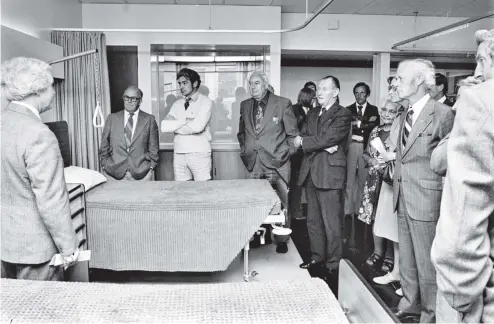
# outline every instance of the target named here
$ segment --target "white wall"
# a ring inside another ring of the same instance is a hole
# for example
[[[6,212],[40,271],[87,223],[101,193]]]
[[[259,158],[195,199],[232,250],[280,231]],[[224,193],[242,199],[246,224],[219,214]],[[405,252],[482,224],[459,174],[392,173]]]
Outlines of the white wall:
[[[228,45],[269,45],[271,49],[270,80],[276,91],[280,91],[281,36],[277,34],[244,33],[148,33],[105,32],[108,45],[138,45],[139,72],[138,79],[139,85],[145,93],[151,93],[151,77],[150,44],[197,44]],[[209,10],[207,6],[196,6],[146,5],[127,5],[83,4],[83,28],[122,29],[209,29]],[[212,29],[248,29],[252,30],[277,29],[281,28],[281,14],[280,7],[214,6],[212,12]],[[145,96],[142,105],[144,111],[155,113],[152,109],[151,96]]]
[[[329,75],[337,77],[340,82],[340,102],[343,106],[347,106],[353,103],[355,100],[353,93],[353,86],[358,82],[365,82],[372,87],[372,68],[347,68],[325,67],[281,67],[281,95],[290,99],[292,103],[296,103],[298,94],[300,90],[307,81],[313,81],[317,84],[319,79]],[[371,96],[369,102],[375,105],[378,104],[374,100],[371,92]]]
[[[52,29],[57,27],[78,28],[82,27],[82,4],[74,0],[1,0],[1,23],[2,25],[18,31],[35,37],[50,43],[50,34]],[[49,110],[41,114],[43,122],[51,122],[56,120],[54,110]],[[2,47],[8,47],[11,39],[2,37]],[[20,48],[20,44],[15,44],[16,48]],[[2,101],[2,106],[6,103]],[[5,53],[5,49],[1,52]]]
[[[418,17],[415,24],[415,17],[405,16],[351,15],[325,15],[319,16],[308,26],[304,30],[282,34],[282,49],[297,50],[363,51],[378,52],[390,52],[393,44],[423,33],[460,21],[466,18]],[[431,51],[446,50],[451,52],[455,51],[476,50],[476,45],[473,39],[474,32],[478,29],[492,29],[494,25],[494,19],[487,19],[471,24],[469,28],[457,31],[431,39],[417,42],[417,48]],[[286,28],[298,25],[305,20],[305,14],[297,14],[287,13],[282,15],[282,27]],[[338,28],[336,30],[328,30],[328,27]]]
[[[82,5],[79,1],[73,0],[1,0],[1,24],[8,27],[50,42],[50,33],[52,28],[60,27],[61,28],[78,28],[82,27]]]

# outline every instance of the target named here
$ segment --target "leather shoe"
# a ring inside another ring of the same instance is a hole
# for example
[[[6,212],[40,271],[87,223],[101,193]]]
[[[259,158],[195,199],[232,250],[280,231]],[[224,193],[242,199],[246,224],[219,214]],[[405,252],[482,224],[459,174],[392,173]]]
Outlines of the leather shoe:
[[[305,262],[299,265],[300,268],[305,269],[310,269],[315,267],[323,265],[322,264],[322,262],[317,262],[313,260],[312,260],[308,262]]]
[[[287,243],[278,243],[277,245],[276,252],[279,253],[286,253],[288,252],[288,248]]]
[[[420,317],[420,314],[411,313],[407,312],[404,312],[399,310],[395,313],[394,314],[398,320],[402,321],[403,320],[407,318],[414,317]]]

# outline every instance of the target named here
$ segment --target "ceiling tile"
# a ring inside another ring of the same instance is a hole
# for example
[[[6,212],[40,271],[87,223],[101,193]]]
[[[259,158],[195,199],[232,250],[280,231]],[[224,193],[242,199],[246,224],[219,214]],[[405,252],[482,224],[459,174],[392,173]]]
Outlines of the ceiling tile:
[[[490,11],[494,11],[494,0],[477,0],[474,2],[472,2],[466,5],[456,9],[451,14],[458,17],[472,17],[484,15]]]
[[[282,6],[282,13],[305,13],[306,11],[306,1],[304,0],[279,0],[274,3],[275,6],[281,4]],[[309,0],[308,3],[308,11],[313,13],[317,6],[321,3],[321,0]]]
[[[408,0],[376,0],[368,5],[357,12],[358,14],[377,15],[397,15],[406,4],[407,4]]]
[[[418,16],[448,16],[453,10],[476,0],[434,0],[432,1],[423,1],[419,3],[412,4],[400,12],[400,15],[414,15],[414,12],[418,12]]]
[[[272,0],[226,0],[225,3],[227,5],[241,5],[248,6],[246,5],[255,6],[270,5],[272,2]],[[278,2],[280,2],[280,0],[275,1]]]
[[[334,14],[353,14],[361,10],[373,2],[373,0],[354,0],[350,1],[346,0],[336,0],[330,4],[328,8],[323,13]]]

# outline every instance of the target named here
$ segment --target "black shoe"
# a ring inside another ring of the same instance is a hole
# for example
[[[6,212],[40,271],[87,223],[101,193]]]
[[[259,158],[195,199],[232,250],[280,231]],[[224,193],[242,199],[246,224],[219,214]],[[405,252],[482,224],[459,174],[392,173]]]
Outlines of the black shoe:
[[[305,269],[311,269],[322,266],[322,262],[317,262],[312,260],[308,262],[305,262],[299,265],[300,268]]]
[[[277,253],[286,253],[288,252],[288,248],[287,243],[278,243],[276,250]]]
[[[417,318],[420,319],[420,314],[405,312],[399,310],[395,313],[394,314],[399,321],[400,319],[400,322],[405,320],[409,320],[413,318]]]

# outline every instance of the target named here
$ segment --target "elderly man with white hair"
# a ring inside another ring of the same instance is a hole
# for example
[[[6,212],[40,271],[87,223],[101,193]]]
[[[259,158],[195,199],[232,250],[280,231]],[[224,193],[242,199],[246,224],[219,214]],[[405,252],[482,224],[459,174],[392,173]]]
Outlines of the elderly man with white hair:
[[[288,185],[290,181],[290,156],[295,152],[294,139],[298,134],[297,120],[294,114],[290,100],[276,95],[268,90],[269,83],[266,74],[259,72],[254,72],[249,79],[249,87],[252,98],[242,101],[240,111],[239,130],[237,136],[241,149],[240,156],[248,172],[251,179],[258,179],[265,178],[276,188],[283,188],[279,192],[286,198]],[[286,243],[279,243],[277,247],[277,253],[286,253],[288,249]],[[290,227],[290,220],[288,216],[285,226]]]
[[[455,105],[457,109],[455,123],[447,145],[447,170],[440,211],[441,216],[437,226],[436,237],[433,244],[431,256],[437,272],[438,293],[437,298],[437,322],[494,323],[494,180],[494,102],[492,94],[494,90],[494,29],[478,31],[475,35],[478,46],[475,76],[477,80],[483,80],[481,84],[462,88],[461,95]]]
[[[400,272],[403,295],[398,306],[397,317],[401,320],[409,316],[420,316],[420,323],[430,323],[435,321],[436,294],[437,290],[435,270],[431,262],[430,253],[439,216],[442,188],[442,178],[431,170],[430,163],[432,151],[437,145],[452,129],[454,117],[451,108],[432,99],[429,94],[429,88],[435,84],[435,70],[432,62],[422,59],[402,61],[399,65],[396,77],[397,81],[397,90],[399,97],[409,101],[409,107],[400,117],[401,123],[396,155],[396,164],[393,187],[394,205],[398,212],[398,228],[400,240]]]
[[[72,225],[68,194],[64,178],[63,163],[56,137],[40,119],[40,113],[49,109],[54,98],[53,79],[49,65],[37,59],[18,57],[1,64],[1,84],[3,95],[9,102],[2,115],[1,126],[1,165],[1,278],[36,280],[63,280],[63,268],[48,265],[54,254],[61,253],[67,267],[77,261],[78,253],[76,236]]]

